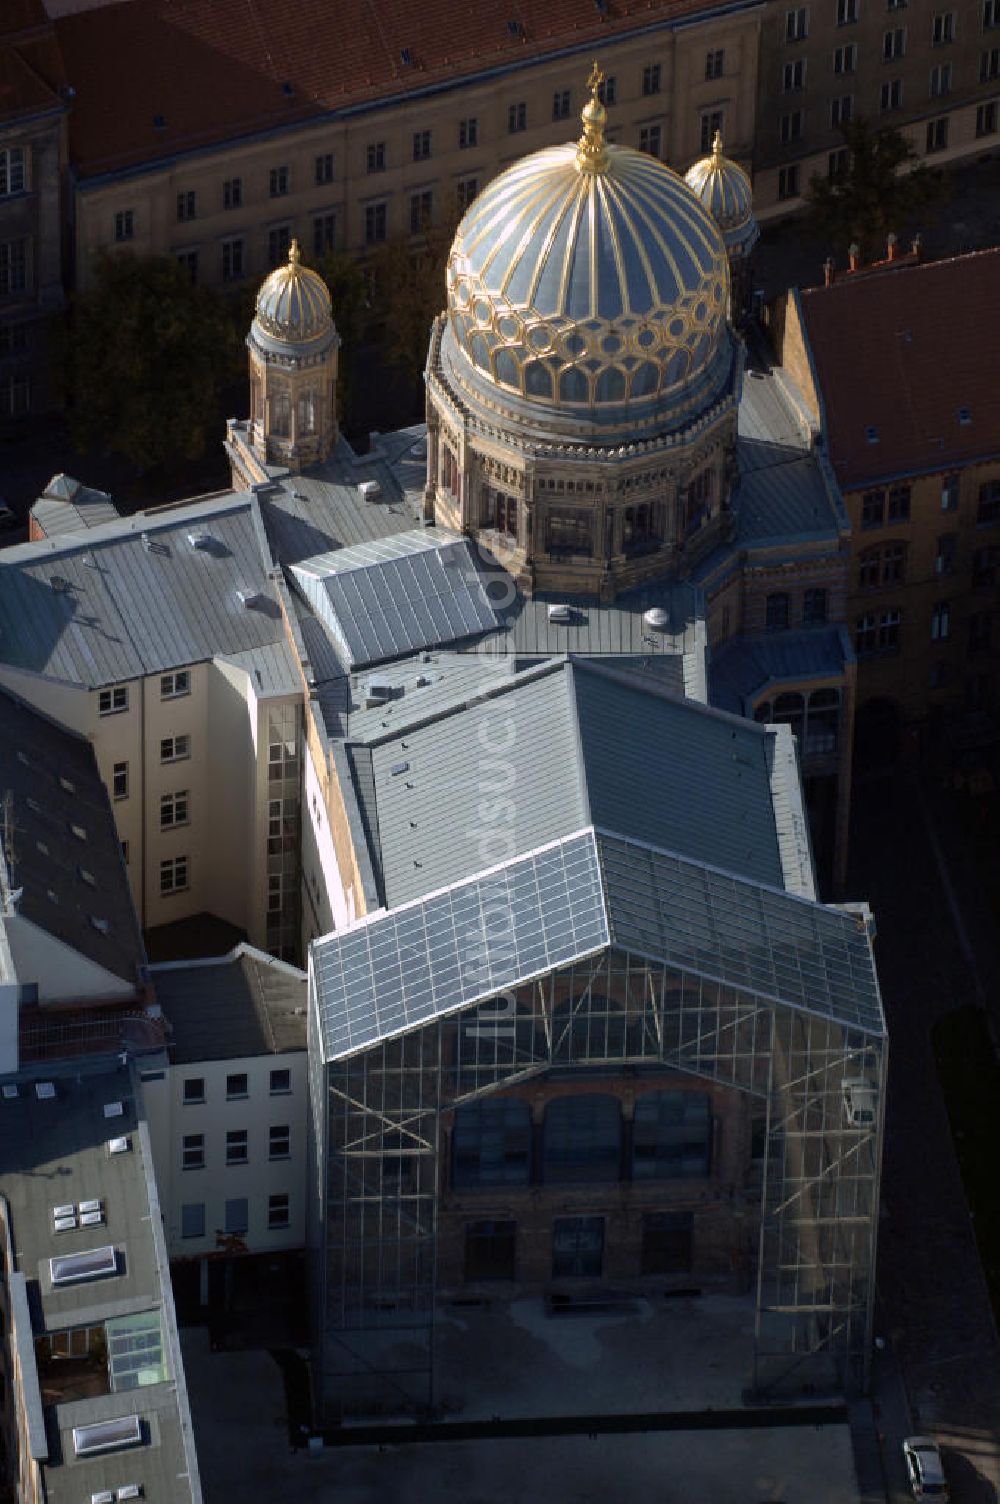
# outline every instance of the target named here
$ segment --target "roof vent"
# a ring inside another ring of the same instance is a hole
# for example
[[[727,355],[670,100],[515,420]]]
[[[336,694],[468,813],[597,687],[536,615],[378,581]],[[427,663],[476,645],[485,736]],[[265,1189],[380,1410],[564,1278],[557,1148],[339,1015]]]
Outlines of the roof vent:
[[[105,935],[109,933],[110,927],[108,919],[102,917],[91,915],[90,922],[93,928],[100,933]]]
[[[74,1427],[72,1432],[74,1449],[78,1457],[86,1456],[141,1444],[143,1439],[141,1419],[138,1415],[130,1414],[125,1416],[102,1420],[86,1425]]]
[[[187,541],[192,548],[201,551],[207,551],[211,543],[211,538],[209,533],[204,531],[192,531],[187,534]]]
[[[383,704],[390,700],[393,695],[393,686],[387,678],[373,676],[368,679],[365,688],[365,702],[367,708]]]
[[[50,585],[53,591],[59,593],[64,593],[70,589],[70,581],[63,576],[57,574],[50,577]]]
[[[126,1136],[114,1137],[108,1141],[108,1151],[110,1155],[117,1155],[130,1152],[131,1148],[130,1139]]]
[[[87,553],[82,556],[82,563],[89,568],[93,569],[97,569],[97,563],[95,555],[92,553]]]
[[[102,1490],[91,1494],[91,1499],[90,1504],[115,1504],[115,1493],[111,1490]]]
[[[153,541],[149,533],[144,531],[140,534],[142,545],[147,551],[151,551],[153,546]]]
[[[359,496],[363,501],[370,502],[377,501],[381,495],[381,487],[379,482],[373,479],[369,479],[359,483],[357,488]]]
[[[66,792],[71,794],[76,792],[75,785],[71,780],[63,775],[59,775],[59,781],[60,787]]]
[[[670,625],[670,614],[664,607],[652,607],[645,612],[643,619],[647,626],[660,630],[667,630]]]
[[[403,761],[392,765],[390,769],[390,774],[394,777],[399,776],[406,772],[410,769],[410,765],[409,761]]]
[[[134,1483],[128,1483],[117,1488],[117,1500],[120,1501],[132,1500],[141,1498],[143,1494],[142,1485]]]
[[[10,1082],[4,1084],[0,1089],[0,1093],[5,1100],[11,1100],[16,1099],[19,1095],[18,1087],[16,1083]]]
[[[103,1113],[105,1119],[110,1119],[120,1117],[124,1115],[124,1107],[122,1101],[114,1101],[104,1104]]]
[[[547,610],[547,617],[550,624],[570,624],[573,619],[573,613],[571,608],[565,604],[550,604]]]
[[[53,1100],[56,1096],[56,1091],[54,1083],[50,1081],[40,1081],[35,1083],[35,1095],[38,1100]]]
[[[419,674],[414,682],[417,687],[425,687],[430,685],[431,681],[430,677],[424,674]]]
[[[971,426],[972,420],[971,410],[964,406],[959,408],[958,415],[958,419],[961,426]]]
[[[237,598],[242,606],[246,609],[252,609],[258,607],[264,602],[265,598],[262,592],[248,589],[240,589],[236,591]]]

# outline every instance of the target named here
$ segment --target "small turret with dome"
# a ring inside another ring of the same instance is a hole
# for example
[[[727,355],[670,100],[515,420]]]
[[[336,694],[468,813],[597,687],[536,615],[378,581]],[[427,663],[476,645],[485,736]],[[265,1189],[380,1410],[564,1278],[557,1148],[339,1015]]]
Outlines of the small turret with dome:
[[[733,322],[742,325],[749,311],[749,257],[761,233],[753,212],[753,191],[749,176],[739,164],[724,156],[721,132],[716,131],[711,154],[695,163],[685,175],[685,181],[716,221],[722,233],[730,263],[732,312]]]
[[[261,285],[247,342],[249,354],[251,397],[250,443],[261,460],[299,470],[327,458],[338,436],[335,402],[339,338],[332,316],[331,298],[323,278],[303,264],[297,240],[292,239],[287,263],[274,270]]]
[[[607,141],[601,71],[594,63],[579,140],[531,154],[499,175],[469,207],[456,232],[447,267],[447,309],[434,327],[427,369],[429,444],[427,510],[451,525],[484,534],[527,588],[566,587],[608,593],[648,575],[665,573],[704,550],[725,526],[741,354],[727,323],[729,264],[721,227],[681,177],[656,158]]]

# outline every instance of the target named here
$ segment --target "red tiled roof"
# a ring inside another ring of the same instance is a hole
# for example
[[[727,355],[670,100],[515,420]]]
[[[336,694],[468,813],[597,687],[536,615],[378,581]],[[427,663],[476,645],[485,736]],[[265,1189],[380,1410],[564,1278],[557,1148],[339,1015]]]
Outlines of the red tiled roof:
[[[708,8],[709,0],[609,0],[603,15],[594,0],[479,0],[457,7],[450,0],[132,0],[66,16],[55,23],[75,97],[70,126],[70,155],[83,177],[138,164],[163,156],[437,84],[468,72],[520,63],[564,46],[586,46],[599,56],[604,39]]]
[[[58,92],[63,76],[57,41],[41,0],[0,0],[0,122],[51,109],[64,103]]]
[[[828,449],[841,487],[848,490],[890,475],[951,468],[1000,451],[1000,251],[1000,247],[947,260],[895,268],[865,276],[843,276],[831,286],[801,292],[802,315],[825,408]],[[961,422],[961,409],[967,409],[971,422]],[[877,443],[868,438],[870,429],[877,433]]]

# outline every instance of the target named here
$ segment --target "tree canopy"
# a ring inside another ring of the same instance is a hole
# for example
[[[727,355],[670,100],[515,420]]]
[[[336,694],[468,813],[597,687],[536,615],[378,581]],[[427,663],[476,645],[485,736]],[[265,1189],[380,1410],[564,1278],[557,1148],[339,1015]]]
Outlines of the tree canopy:
[[[75,298],[65,342],[63,369],[74,441],[83,449],[99,446],[122,454],[142,471],[201,457],[207,445],[222,438],[222,391],[244,371],[243,331],[238,329],[231,305],[220,294],[193,285],[188,269],[172,257],[141,257],[126,253],[98,257],[91,288]]]
[[[381,330],[379,342],[383,358],[402,372],[409,381],[417,381],[425,366],[431,323],[444,307],[446,299],[446,264],[459,216],[456,204],[448,204],[440,222],[426,224],[417,239],[403,236],[393,238],[379,247],[371,259],[372,313]]]
[[[899,232],[931,213],[944,190],[940,174],[917,161],[917,155],[910,141],[894,128],[875,128],[859,117],[842,128],[846,152],[843,171],[831,177],[812,176],[805,196],[814,233],[828,242],[831,250],[844,250],[856,243],[866,260],[884,250],[888,233]]]

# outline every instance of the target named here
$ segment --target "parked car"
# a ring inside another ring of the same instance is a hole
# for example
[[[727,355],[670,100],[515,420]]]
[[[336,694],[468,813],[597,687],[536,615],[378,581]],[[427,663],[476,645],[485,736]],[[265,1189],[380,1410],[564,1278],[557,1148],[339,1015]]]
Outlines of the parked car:
[[[0,497],[0,529],[8,529],[18,526],[18,519],[14,511],[6,503],[2,497]]]
[[[911,1436],[903,1441],[902,1448],[912,1494],[916,1500],[933,1499],[947,1502],[949,1495],[945,1478],[940,1450],[936,1442],[925,1436]]]

